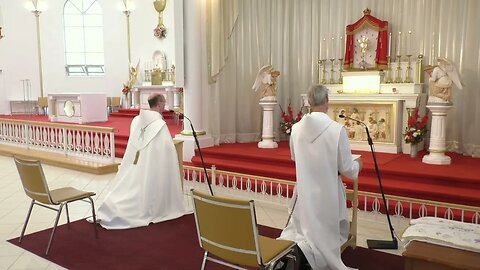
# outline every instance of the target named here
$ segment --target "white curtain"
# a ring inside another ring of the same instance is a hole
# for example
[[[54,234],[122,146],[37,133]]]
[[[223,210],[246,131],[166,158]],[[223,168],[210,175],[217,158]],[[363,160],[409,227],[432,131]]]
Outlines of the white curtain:
[[[447,57],[456,64],[465,86],[463,90],[454,89],[453,96],[454,107],[449,111],[447,122],[447,141],[449,150],[480,157],[480,116],[480,59],[480,37],[478,29],[480,22],[480,1],[476,0],[303,0],[296,1],[285,0],[240,0],[238,4],[238,18],[231,33],[225,37],[225,49],[228,59],[220,73],[216,77],[217,81],[209,87],[210,101],[208,112],[210,125],[209,129],[217,144],[227,142],[245,142],[259,140],[261,133],[261,112],[258,102],[258,95],[251,90],[258,69],[265,64],[271,64],[281,72],[278,82],[278,102],[285,111],[290,102],[296,114],[302,104],[300,95],[306,92],[310,85],[318,83],[317,61],[319,57],[320,40],[345,36],[345,26],[354,22],[363,16],[362,11],[368,7],[371,11],[371,15],[389,22],[389,32],[395,33],[412,31],[411,51],[413,55],[424,54],[425,64],[432,63],[434,57]],[[277,127],[280,120],[280,109],[276,109],[275,116]]]

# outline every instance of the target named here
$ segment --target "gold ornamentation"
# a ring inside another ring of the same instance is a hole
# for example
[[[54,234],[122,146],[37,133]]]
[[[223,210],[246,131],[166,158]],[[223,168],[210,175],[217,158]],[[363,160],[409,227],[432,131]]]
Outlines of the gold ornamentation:
[[[155,10],[158,12],[158,22],[159,20],[157,27],[153,30],[154,32],[154,36],[160,39],[166,38],[167,30],[163,22],[163,11],[165,10],[166,6],[166,1],[168,0],[156,0],[153,2]]]

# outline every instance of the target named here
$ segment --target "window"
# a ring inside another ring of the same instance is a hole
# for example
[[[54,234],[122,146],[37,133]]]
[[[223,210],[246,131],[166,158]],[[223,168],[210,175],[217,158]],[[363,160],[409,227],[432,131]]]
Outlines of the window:
[[[104,74],[104,53],[103,30],[103,16],[101,8],[97,0],[66,0],[64,9],[65,45],[66,67],[66,73],[70,76],[99,76]]]

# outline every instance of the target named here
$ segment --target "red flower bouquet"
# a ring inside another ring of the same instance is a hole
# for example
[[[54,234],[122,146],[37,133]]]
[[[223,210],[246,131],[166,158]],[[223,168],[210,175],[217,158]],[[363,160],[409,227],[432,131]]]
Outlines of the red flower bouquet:
[[[283,133],[290,135],[292,126],[297,122],[301,120],[303,114],[301,110],[297,113],[295,117],[294,116],[291,104],[289,104],[287,110],[287,112],[284,112],[282,108],[282,119],[280,123],[280,127]]]
[[[405,128],[404,139],[406,143],[417,144],[423,140],[428,131],[427,126],[429,119],[428,114],[426,114],[422,117],[420,117],[418,112],[418,108],[415,108],[414,112],[408,117],[407,127]]]

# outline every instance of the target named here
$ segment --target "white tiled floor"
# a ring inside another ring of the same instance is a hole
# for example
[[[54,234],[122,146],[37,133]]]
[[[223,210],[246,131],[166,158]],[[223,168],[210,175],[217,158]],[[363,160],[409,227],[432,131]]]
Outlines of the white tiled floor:
[[[56,265],[5,241],[20,236],[23,223],[27,213],[30,201],[24,193],[13,159],[9,157],[0,156],[0,269],[64,269]],[[44,170],[50,189],[69,185],[77,188],[96,192],[95,201],[97,207],[102,203],[113,181],[115,174],[101,175],[95,175],[51,166],[43,165]],[[388,227],[385,216],[371,213],[359,212],[358,246],[366,246],[366,239],[390,239]],[[264,203],[257,203],[256,207],[258,223],[277,228],[283,228],[288,217],[286,207],[274,206]],[[53,211],[36,207],[33,211],[26,234],[49,228],[53,225],[55,215]],[[90,215],[89,203],[76,202],[69,205],[71,220],[76,220]],[[393,217],[392,222],[399,236],[403,233],[408,224],[408,219]],[[397,250],[388,251],[400,255],[404,246],[400,243],[401,247]],[[66,221],[64,213],[59,223],[63,225]]]

